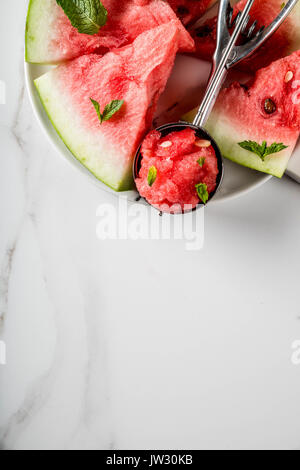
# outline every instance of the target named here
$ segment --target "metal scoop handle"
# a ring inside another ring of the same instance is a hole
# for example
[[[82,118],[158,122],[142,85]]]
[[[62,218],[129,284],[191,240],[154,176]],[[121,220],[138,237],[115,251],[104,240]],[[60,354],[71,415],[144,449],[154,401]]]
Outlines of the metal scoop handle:
[[[241,61],[253,54],[263,43],[269,39],[280,26],[289,14],[299,0],[289,0],[275,20],[265,29],[261,29],[258,34],[244,45],[240,46],[235,46],[241,32],[249,21],[249,12],[255,0],[248,0],[246,5],[237,22],[232,35],[230,35],[227,22],[228,14],[231,8],[230,4],[230,0],[220,0],[217,31],[217,44],[213,60],[212,71],[202,103],[194,120],[193,124],[199,127],[204,127],[226,78],[229,69]]]

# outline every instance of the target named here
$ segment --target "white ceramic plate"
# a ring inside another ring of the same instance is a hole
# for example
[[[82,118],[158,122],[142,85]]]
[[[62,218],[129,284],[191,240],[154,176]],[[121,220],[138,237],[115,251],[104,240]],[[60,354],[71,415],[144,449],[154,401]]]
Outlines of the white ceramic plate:
[[[170,79],[166,90],[160,101],[157,113],[156,124],[160,124],[177,120],[181,115],[197,106],[200,101],[210,70],[210,64],[190,57],[182,56],[178,56],[173,73]],[[49,71],[50,67],[25,64],[25,72],[27,88],[36,117],[47,136],[57,151],[74,166],[84,173],[102,189],[117,195],[121,193],[116,193],[98,180],[78,162],[64,144],[52,126],[44,110],[34,86],[34,79]],[[225,160],[225,170],[224,179],[221,187],[213,201],[223,201],[241,196],[267,182],[271,177],[267,175],[242,167],[229,161]],[[136,200],[137,194],[134,190],[130,192],[126,193],[131,201]]]

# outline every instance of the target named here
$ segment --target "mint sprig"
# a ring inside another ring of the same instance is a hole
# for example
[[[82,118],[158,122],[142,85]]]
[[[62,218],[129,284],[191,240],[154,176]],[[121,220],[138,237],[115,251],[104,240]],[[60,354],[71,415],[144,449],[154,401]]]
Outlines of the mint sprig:
[[[77,29],[79,33],[91,35],[97,34],[102,26],[106,25],[108,12],[103,5],[100,0],[56,0],[57,4],[62,8],[69,19],[73,27]]]
[[[151,166],[148,173],[148,178],[147,178],[149,186],[152,187],[155,181],[156,181],[157,175],[157,170],[155,166]]]
[[[198,183],[200,184],[196,184],[195,187],[200,200],[205,204],[206,204],[209,198],[209,195],[207,185],[203,183]]]
[[[124,104],[124,100],[115,100],[111,101],[108,105],[105,106],[103,113],[101,113],[100,103],[96,101],[91,98],[90,99],[97,113],[100,123],[101,124],[105,121],[107,121],[112,118],[114,114],[118,112]]]
[[[263,141],[261,145],[254,141],[252,141],[248,140],[250,141],[245,141],[238,143],[240,147],[257,155],[264,161],[267,156],[280,152],[289,147],[281,143],[277,143],[275,142],[269,146],[268,146],[266,141]]]

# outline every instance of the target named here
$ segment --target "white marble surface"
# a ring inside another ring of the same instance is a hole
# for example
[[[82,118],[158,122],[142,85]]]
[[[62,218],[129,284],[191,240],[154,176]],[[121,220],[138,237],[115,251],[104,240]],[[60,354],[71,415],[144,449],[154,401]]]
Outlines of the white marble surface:
[[[1,63],[0,79],[7,83],[7,103],[0,106],[0,294],[0,340],[5,341],[7,349],[7,364],[0,366],[0,448],[5,449],[86,449],[179,448],[183,449],[254,448],[300,448],[300,366],[292,363],[292,345],[300,336],[299,277],[300,249],[300,186],[287,178],[282,181],[273,180],[258,190],[238,200],[211,206],[206,215],[206,245],[202,252],[186,252],[181,241],[99,241],[96,236],[96,209],[103,202],[117,203],[117,199],[101,191],[61,159],[52,149],[35,121],[24,89],[23,70],[23,29],[26,1],[12,0],[1,5],[0,32]]]

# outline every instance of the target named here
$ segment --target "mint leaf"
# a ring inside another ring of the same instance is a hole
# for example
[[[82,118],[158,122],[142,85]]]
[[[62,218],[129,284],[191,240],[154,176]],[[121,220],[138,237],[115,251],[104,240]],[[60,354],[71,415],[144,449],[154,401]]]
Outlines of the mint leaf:
[[[102,124],[102,121],[103,123],[102,116],[100,109],[100,104],[96,101],[91,98],[90,99],[97,113],[99,120]]]
[[[261,145],[254,141],[244,141],[244,142],[237,143],[240,147],[246,150],[256,154],[264,161],[266,157],[272,154],[280,152],[289,147],[281,143],[276,143],[276,142],[272,144],[268,147],[267,142],[263,141]]]
[[[264,158],[267,147],[267,142],[265,141],[264,140],[261,146],[261,150],[262,158]]]
[[[265,157],[270,155],[276,153],[280,152],[285,149],[289,147],[287,146],[282,143],[273,143],[271,146],[267,147],[265,153]]]
[[[202,167],[203,167],[205,163],[206,159],[207,158],[204,157],[200,158],[197,162],[201,168]]]
[[[77,29],[79,33],[91,35],[97,34],[102,26],[106,25],[108,12],[102,4],[100,0],[56,0],[57,4],[62,8],[69,19],[73,27]]]
[[[256,142],[252,141],[243,141],[245,142],[240,142],[238,145],[242,148],[248,151],[252,152],[256,154],[261,158],[262,158],[264,153],[263,148],[263,146],[262,146]]]
[[[195,185],[197,193],[200,199],[205,204],[206,204],[209,198],[208,190],[207,185],[203,183],[200,183]]]
[[[120,110],[124,103],[124,101],[122,100],[114,100],[106,106],[103,113],[101,113],[101,111],[100,104],[96,101],[91,98],[90,99],[96,111],[98,117],[101,125],[104,121],[107,121],[112,118],[112,117],[116,112]]]
[[[157,170],[155,166],[151,166],[148,173],[148,183],[151,188],[156,180],[157,176]]]
[[[124,100],[113,100],[111,103],[106,106],[103,113],[102,118],[103,121],[108,121],[114,114],[120,110],[124,103]]]

